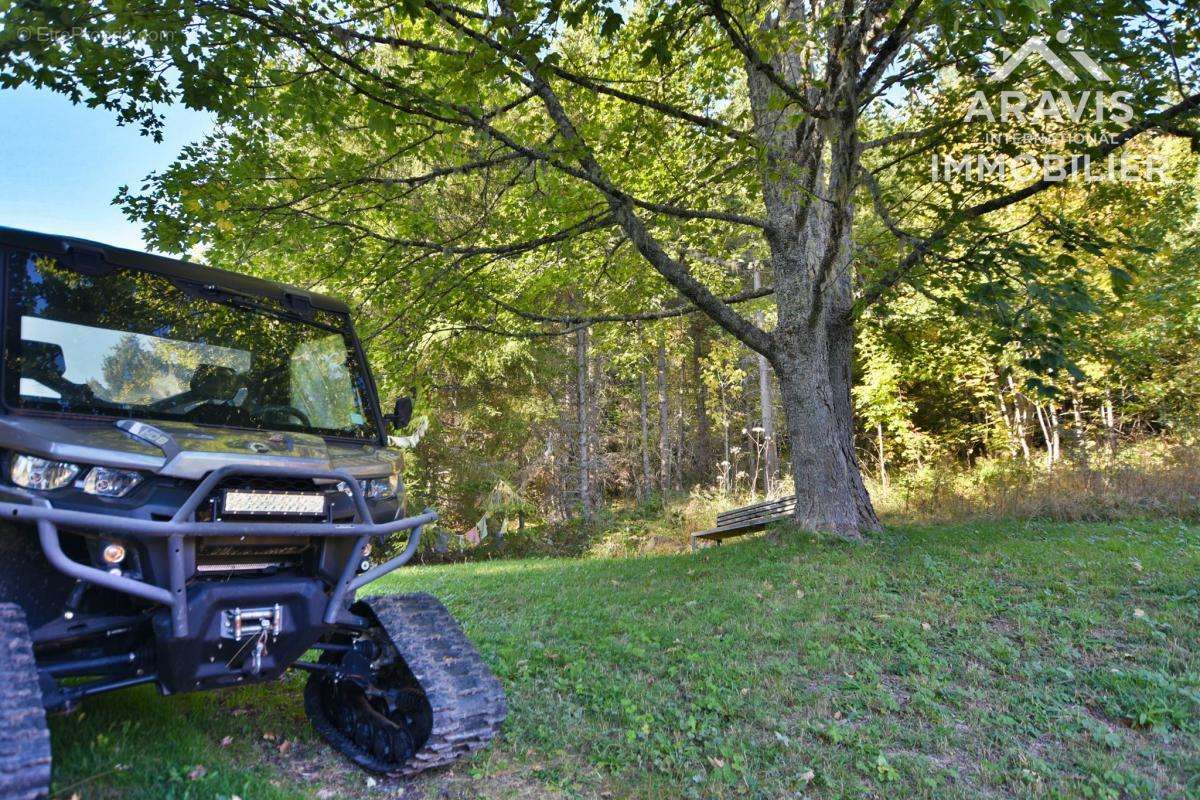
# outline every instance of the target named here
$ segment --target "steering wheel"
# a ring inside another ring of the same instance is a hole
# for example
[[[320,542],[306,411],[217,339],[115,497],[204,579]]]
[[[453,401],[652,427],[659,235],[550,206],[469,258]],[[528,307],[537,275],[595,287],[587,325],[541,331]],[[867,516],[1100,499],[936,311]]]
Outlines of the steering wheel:
[[[306,427],[312,427],[311,422],[305,413],[291,405],[283,404],[262,406],[255,409],[255,415],[265,418],[268,414],[277,413],[283,413],[296,418]]]

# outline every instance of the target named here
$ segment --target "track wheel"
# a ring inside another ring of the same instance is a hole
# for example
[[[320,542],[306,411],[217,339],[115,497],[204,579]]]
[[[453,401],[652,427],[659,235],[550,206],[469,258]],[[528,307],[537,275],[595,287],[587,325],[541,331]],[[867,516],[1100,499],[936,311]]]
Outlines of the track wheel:
[[[347,652],[328,652],[321,658],[337,671],[310,673],[305,692],[305,708],[317,732],[353,762],[368,770],[403,777],[450,763],[483,747],[498,731],[506,713],[503,689],[447,610],[427,593],[367,598],[354,605],[353,612],[375,622],[369,634],[341,642],[353,645]]]
[[[431,717],[429,704],[420,686],[379,630],[352,642],[352,649],[344,654],[328,652],[322,656],[321,663],[338,668],[338,674],[311,673],[305,688],[305,710],[317,732],[359,767],[375,773],[398,774],[428,738]]]
[[[51,767],[51,748],[30,636],[22,607],[12,603],[0,603],[0,800],[22,800],[45,797],[49,790]]]

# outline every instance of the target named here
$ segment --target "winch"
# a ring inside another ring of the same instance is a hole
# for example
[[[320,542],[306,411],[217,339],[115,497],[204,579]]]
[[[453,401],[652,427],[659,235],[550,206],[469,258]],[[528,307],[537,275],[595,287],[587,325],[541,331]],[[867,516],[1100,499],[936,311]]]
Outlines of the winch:
[[[221,638],[245,643],[235,651],[233,655],[226,663],[227,668],[233,669],[242,664],[245,671],[253,675],[260,674],[262,667],[262,660],[267,651],[267,643],[268,637],[273,642],[283,630],[283,607],[278,603],[271,607],[246,609],[238,608],[225,610],[221,617]]]

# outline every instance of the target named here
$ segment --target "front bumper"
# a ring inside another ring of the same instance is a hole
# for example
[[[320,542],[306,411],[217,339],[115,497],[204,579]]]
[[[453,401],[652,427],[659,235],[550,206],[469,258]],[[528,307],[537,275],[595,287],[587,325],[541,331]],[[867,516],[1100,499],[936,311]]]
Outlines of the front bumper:
[[[330,593],[322,618],[326,625],[336,622],[357,589],[402,566],[414,556],[424,526],[437,520],[437,513],[429,509],[418,515],[381,523],[374,522],[358,480],[344,470],[318,471],[282,466],[232,466],[221,467],[204,478],[169,520],[138,519],[91,512],[55,508],[47,498],[15,487],[0,486],[0,517],[10,521],[36,523],[41,547],[52,566],[68,576],[170,608],[173,637],[186,637],[190,629],[184,539],[213,536],[338,537],[355,539],[354,547]],[[335,522],[316,523],[201,521],[196,519],[196,510],[223,481],[232,477],[289,478],[341,481],[349,488],[355,511],[355,520],[349,523]],[[63,551],[59,538],[59,526],[129,537],[165,539],[169,580],[165,586],[110,572],[73,560]],[[356,574],[365,548],[370,541],[404,530],[410,531],[406,547],[399,555],[363,573]]]

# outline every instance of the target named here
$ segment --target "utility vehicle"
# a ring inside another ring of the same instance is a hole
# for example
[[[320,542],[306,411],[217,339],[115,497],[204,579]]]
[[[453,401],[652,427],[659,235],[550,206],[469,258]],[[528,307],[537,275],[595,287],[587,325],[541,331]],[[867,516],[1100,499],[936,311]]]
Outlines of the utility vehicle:
[[[387,446],[387,429],[408,424],[412,399],[402,398],[384,415],[346,304],[305,290],[188,263],[68,238],[0,228],[2,361],[0,379],[0,799],[41,797],[48,791],[52,763],[45,713],[70,710],[90,695],[151,683],[164,695],[277,680],[289,669],[305,669],[304,707],[319,734],[361,768],[398,777],[445,764],[486,744],[506,715],[502,688],[441,603],[425,594],[357,598],[357,591],[411,559],[435,511],[406,515],[400,476],[402,452]],[[408,537],[388,548],[393,533]]]

